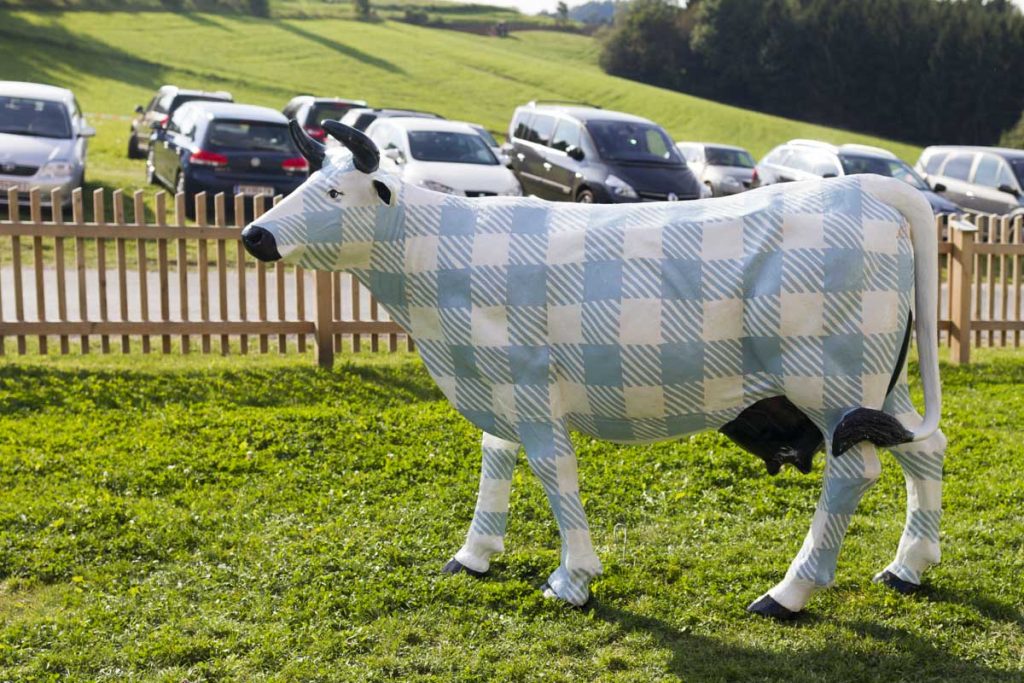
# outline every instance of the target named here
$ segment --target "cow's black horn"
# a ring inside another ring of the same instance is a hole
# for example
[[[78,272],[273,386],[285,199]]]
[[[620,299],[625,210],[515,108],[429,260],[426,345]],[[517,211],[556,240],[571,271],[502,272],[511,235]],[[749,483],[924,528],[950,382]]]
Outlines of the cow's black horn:
[[[352,152],[355,167],[364,173],[371,173],[377,170],[379,163],[380,153],[375,143],[363,132],[334,120],[325,120],[320,124],[328,133]]]
[[[300,152],[309,164],[310,173],[320,170],[322,166],[326,150],[325,146],[308,135],[297,121],[293,119],[289,121],[289,131],[293,141]]]

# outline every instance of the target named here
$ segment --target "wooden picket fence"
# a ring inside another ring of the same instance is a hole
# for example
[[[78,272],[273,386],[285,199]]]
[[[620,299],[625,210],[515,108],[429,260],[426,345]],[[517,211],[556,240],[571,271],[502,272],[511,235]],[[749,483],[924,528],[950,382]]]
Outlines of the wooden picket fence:
[[[258,353],[304,351],[312,341],[320,366],[331,367],[335,353],[348,346],[352,351],[413,349],[413,342],[381,309],[359,282],[347,274],[308,272],[299,267],[259,262],[246,253],[239,237],[248,217],[262,215],[269,198],[253,197],[250,209],[242,195],[234,196],[234,225],[228,225],[224,194],[214,197],[212,221],[204,193],[195,196],[195,221],[186,221],[184,194],[171,197],[174,217],[169,219],[167,194],[158,191],[154,199],[153,221],[147,221],[144,194],[139,190],[131,197],[132,223],[126,221],[126,196],[117,189],[108,198],[101,189],[93,193],[92,221],[86,219],[81,190],[73,191],[69,223],[61,212],[44,209],[52,217],[46,221],[39,191],[29,193],[26,221],[16,191],[8,192],[8,219],[0,222],[0,355],[8,352],[8,338],[17,354],[48,353],[54,340],[61,354],[71,353],[71,340],[76,337],[80,353],[118,350],[128,354],[135,344],[143,352]],[[54,192],[51,206],[61,206],[59,192]],[[106,220],[109,198],[112,220]]]
[[[73,192],[69,222],[59,210],[46,221],[39,191],[30,192],[27,208],[19,206],[17,191],[8,192],[8,219],[0,221],[0,353],[49,353],[53,341],[61,354],[70,353],[74,339],[81,353],[118,351],[232,353],[305,351],[312,344],[319,365],[330,368],[335,354],[344,349],[382,351],[412,350],[413,342],[376,302],[349,274],[306,272],[298,267],[258,262],[246,253],[238,236],[248,217],[245,197],[233,197],[234,219],[229,226],[224,195],[214,197],[212,221],[208,215],[206,195],[196,196],[194,221],[186,221],[185,197],[157,192],[150,221],[142,190],[127,198],[117,189],[109,197],[100,189],[92,194],[92,221],[87,221],[81,190]],[[940,337],[950,348],[953,363],[968,363],[972,346],[1020,346],[1022,330],[1022,219],[970,215],[938,217],[940,298]],[[251,202],[251,215],[262,215],[268,198],[256,197]],[[52,206],[61,206],[59,193],[54,193]],[[126,220],[126,202],[132,211],[131,223]]]

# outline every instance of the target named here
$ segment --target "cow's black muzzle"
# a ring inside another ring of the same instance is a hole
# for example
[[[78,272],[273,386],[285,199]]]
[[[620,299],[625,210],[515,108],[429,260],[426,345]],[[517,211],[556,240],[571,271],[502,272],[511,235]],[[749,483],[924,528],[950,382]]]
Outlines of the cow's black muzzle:
[[[253,256],[261,261],[268,262],[277,261],[281,259],[273,234],[264,228],[254,224],[251,224],[241,232],[241,237],[246,250]]]

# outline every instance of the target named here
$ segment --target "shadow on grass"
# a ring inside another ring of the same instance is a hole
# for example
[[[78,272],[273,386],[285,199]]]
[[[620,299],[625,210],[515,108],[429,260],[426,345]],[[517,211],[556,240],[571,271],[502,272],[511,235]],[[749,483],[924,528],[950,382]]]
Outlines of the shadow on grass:
[[[439,400],[443,397],[420,364],[408,363],[380,367],[346,362],[334,371],[326,372],[315,367],[262,368],[254,357],[252,369],[174,370],[173,359],[168,359],[168,370],[149,371],[73,369],[21,363],[0,364],[0,413],[17,411],[23,413],[70,408],[76,411],[103,409],[144,408],[174,404],[193,405],[202,403],[251,407],[335,405],[353,401],[361,405],[381,405]]]
[[[391,73],[405,75],[406,73],[401,67],[380,57],[365,52],[356,48],[306,30],[295,25],[291,22],[281,21],[276,24],[281,29],[287,31],[307,40],[315,42],[345,56]]]
[[[975,680],[995,683],[1020,681],[1020,673],[993,669],[981,663],[960,658],[907,631],[876,623],[859,621],[841,622],[837,625],[855,633],[864,641],[877,641],[883,645],[870,652],[833,640],[826,649],[808,650],[772,651],[725,642],[683,631],[657,618],[637,615],[610,605],[598,602],[587,610],[594,617],[615,625],[624,631],[637,632],[649,637],[656,646],[670,651],[672,656],[668,666],[670,672],[687,681],[756,680],[812,680],[846,681],[883,680]],[[777,624],[778,629],[799,629],[818,622],[811,612],[790,624]]]

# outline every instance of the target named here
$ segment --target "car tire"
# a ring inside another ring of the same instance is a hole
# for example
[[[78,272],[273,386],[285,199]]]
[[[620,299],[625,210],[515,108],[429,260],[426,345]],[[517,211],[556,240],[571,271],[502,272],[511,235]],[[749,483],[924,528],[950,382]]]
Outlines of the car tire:
[[[154,155],[152,150],[150,150],[146,157],[146,165],[145,169],[146,175],[146,180],[147,184],[154,185],[158,184],[158,179],[155,170]]]
[[[593,204],[596,200],[595,196],[592,190],[585,188],[579,191],[576,196],[576,202],[579,203]]]
[[[127,155],[129,159],[141,159],[147,156],[140,150],[137,138],[133,132],[129,137],[127,148]]]

